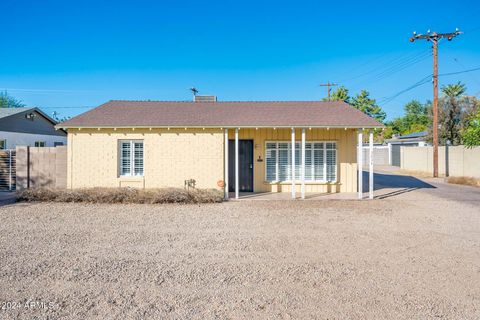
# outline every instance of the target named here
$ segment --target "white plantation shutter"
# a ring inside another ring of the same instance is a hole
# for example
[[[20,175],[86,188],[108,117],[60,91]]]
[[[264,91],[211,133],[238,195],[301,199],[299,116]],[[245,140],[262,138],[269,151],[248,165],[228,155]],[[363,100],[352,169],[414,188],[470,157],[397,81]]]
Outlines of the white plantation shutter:
[[[295,174],[296,180],[300,180],[301,176],[301,144],[299,143],[295,143]]]
[[[266,146],[266,180],[269,181],[276,181],[277,179],[277,175],[276,177],[277,171],[276,167],[277,161],[277,144],[275,143],[267,143]]]
[[[278,181],[287,181],[291,179],[291,156],[290,143],[286,142],[281,142],[283,143],[278,143]]]
[[[314,180],[313,177],[313,166],[312,155],[313,153],[312,148],[312,144],[310,143],[306,143],[305,146],[305,180],[307,181]]]
[[[134,163],[135,175],[143,175],[143,164],[144,160],[143,153],[143,142],[134,142],[134,153],[135,151],[134,158]]]
[[[313,159],[314,163],[313,170],[313,180],[316,181],[324,181],[324,165],[325,167],[324,158],[324,143],[313,143]]]
[[[144,162],[143,141],[133,140],[124,140],[120,141],[119,152],[119,174],[122,176],[142,176],[144,172]]]
[[[336,180],[337,171],[336,166],[336,142],[308,142],[305,146],[305,181],[331,182]],[[291,142],[266,142],[266,180],[271,182],[275,181],[278,182],[291,181]],[[300,181],[301,173],[301,143],[295,143],[295,161],[296,179]]]
[[[131,173],[131,160],[130,162],[131,156],[131,143],[125,141],[120,143],[120,175],[130,175]]]
[[[326,172],[327,172],[326,176],[326,180],[329,181],[335,181],[336,179],[336,143],[326,143],[326,160],[327,168]]]

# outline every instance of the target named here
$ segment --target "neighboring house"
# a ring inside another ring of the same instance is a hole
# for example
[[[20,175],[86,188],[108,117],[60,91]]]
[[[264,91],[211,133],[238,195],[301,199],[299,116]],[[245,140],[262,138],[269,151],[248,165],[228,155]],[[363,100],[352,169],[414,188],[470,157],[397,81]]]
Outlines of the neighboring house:
[[[55,129],[56,122],[38,108],[31,108],[25,107],[23,108],[0,108],[0,149],[14,149],[18,146],[47,147],[52,147],[66,144],[67,140],[67,135],[65,131]]]
[[[198,188],[218,188],[241,192],[300,192],[304,183],[304,192],[357,192],[357,129],[382,128],[381,124],[344,102],[295,101],[265,102],[217,102],[214,96],[209,100],[201,96],[201,102],[111,101],[56,126],[68,131],[68,188],[99,187],[138,187],[143,188],[176,187],[182,188],[187,180],[193,179]],[[305,179],[302,180],[302,153],[305,153]],[[302,149],[302,136],[306,141]],[[292,152],[292,138],[295,143]]]
[[[401,158],[400,147],[403,146],[409,147],[426,146],[428,145],[426,141],[428,134],[426,130],[421,132],[417,132],[402,136],[395,136],[390,139],[386,139],[385,141],[389,147],[390,151],[390,161],[391,165],[396,166],[401,166]]]

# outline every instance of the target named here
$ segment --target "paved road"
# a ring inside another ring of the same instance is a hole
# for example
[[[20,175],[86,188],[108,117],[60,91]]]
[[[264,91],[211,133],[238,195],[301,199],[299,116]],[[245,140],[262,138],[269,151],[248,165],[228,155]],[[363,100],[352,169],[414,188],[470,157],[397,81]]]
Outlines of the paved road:
[[[374,182],[375,198],[380,199],[396,199],[420,201],[435,200],[439,201],[444,200],[467,202],[480,207],[480,188],[445,183],[443,178],[421,178],[412,176],[402,175],[395,172],[395,168],[391,169],[387,167],[376,171],[374,175]],[[364,191],[368,192],[368,172],[364,170]]]
[[[15,202],[15,192],[2,192],[4,191],[0,192],[0,206],[8,204]]]

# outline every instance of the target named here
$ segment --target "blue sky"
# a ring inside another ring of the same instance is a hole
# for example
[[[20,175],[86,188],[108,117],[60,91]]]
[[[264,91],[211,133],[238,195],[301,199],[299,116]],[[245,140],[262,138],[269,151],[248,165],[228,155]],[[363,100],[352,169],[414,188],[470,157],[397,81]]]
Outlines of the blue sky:
[[[354,93],[366,88],[379,101],[383,101],[431,74],[432,66],[430,44],[424,41],[410,43],[408,39],[413,31],[424,32],[429,30],[448,33],[458,27],[466,33],[451,41],[440,42],[439,57],[440,74],[480,67],[480,3],[476,1],[348,1],[208,1],[37,1],[1,0],[2,49],[0,53],[0,87],[29,105],[40,107],[50,114],[55,110],[65,116],[73,116],[111,99],[160,100],[191,100],[190,87],[195,86],[204,94],[215,94],[222,100],[319,100],[327,94],[318,84],[331,81],[345,85]],[[425,100],[432,96],[432,86],[428,83],[405,93],[382,105],[390,118],[401,115],[404,103],[413,98]],[[469,94],[480,96],[480,71],[441,78],[440,85],[460,80],[467,84]]]

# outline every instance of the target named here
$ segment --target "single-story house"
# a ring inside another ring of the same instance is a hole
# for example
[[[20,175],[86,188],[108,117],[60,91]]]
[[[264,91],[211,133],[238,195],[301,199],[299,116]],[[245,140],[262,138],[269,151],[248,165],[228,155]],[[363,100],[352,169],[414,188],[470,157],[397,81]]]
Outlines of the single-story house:
[[[143,188],[182,187],[193,180],[196,187],[223,189],[227,198],[230,190],[238,197],[239,192],[291,192],[294,198],[299,191],[304,197],[305,192],[328,193],[357,191],[357,145],[364,129],[383,128],[380,123],[344,102],[297,101],[253,102],[220,102],[214,97],[198,97],[193,101],[172,102],[160,101],[111,101],[58,125],[68,132],[68,188],[103,187],[134,187]]]
[[[58,123],[36,107],[24,107],[20,108],[0,108],[0,150],[7,149],[14,149],[18,146],[47,147],[52,147],[66,144],[67,140],[67,133],[63,130],[56,130],[54,126]]]
[[[401,155],[400,151],[402,146],[409,147],[426,146],[428,145],[427,141],[428,131],[420,131],[422,132],[417,132],[401,136],[394,136],[390,139],[386,139],[385,142],[388,146],[390,151],[390,164],[394,166],[401,166]]]

